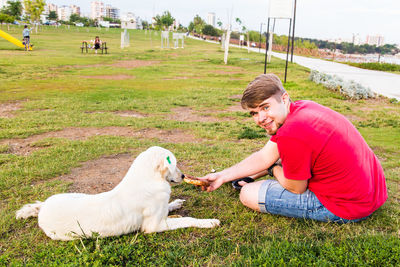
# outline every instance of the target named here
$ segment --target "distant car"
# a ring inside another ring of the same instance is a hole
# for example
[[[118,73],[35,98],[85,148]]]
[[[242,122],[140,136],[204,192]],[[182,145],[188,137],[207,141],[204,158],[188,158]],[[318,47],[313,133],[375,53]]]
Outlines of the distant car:
[[[19,25],[21,24],[17,21],[14,21],[13,24],[15,25]]]
[[[252,42],[251,45],[251,47],[256,47],[257,46],[255,42]]]
[[[83,27],[85,25],[83,23],[79,22],[74,24],[76,25],[75,26],[79,27]]]

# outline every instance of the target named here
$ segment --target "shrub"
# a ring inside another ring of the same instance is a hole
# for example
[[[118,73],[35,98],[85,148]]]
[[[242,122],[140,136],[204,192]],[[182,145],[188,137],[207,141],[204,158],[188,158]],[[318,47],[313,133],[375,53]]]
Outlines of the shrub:
[[[313,70],[312,70],[309,77],[310,80],[318,84],[323,84],[327,88],[334,91],[337,91],[348,98],[353,99],[361,99],[376,98],[377,96],[371,89],[360,84],[352,80],[348,81],[345,81],[341,78],[335,75],[331,75]]]

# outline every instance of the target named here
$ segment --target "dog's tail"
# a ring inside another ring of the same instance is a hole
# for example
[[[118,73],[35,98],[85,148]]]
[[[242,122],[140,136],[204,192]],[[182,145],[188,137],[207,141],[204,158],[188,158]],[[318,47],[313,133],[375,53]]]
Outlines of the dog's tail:
[[[37,217],[43,202],[37,201],[34,203],[24,205],[21,209],[19,209],[16,213],[16,219],[25,219],[31,217]]]

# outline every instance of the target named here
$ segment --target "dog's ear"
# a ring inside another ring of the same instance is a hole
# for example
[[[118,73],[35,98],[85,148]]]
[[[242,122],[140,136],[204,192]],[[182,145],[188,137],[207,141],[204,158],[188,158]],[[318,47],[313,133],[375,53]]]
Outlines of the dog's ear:
[[[172,154],[170,155],[167,154],[164,159],[164,166],[166,166],[170,172],[170,173],[174,173],[176,169],[176,159]]]
[[[174,173],[176,169],[176,159],[172,154],[168,153],[166,154],[164,154],[161,160],[157,166],[157,169],[161,172],[162,176],[166,176],[165,175],[168,170],[170,173]]]

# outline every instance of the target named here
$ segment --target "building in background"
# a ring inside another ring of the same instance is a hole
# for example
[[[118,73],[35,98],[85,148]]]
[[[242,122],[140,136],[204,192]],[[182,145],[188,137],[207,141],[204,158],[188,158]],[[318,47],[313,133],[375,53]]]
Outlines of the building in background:
[[[44,13],[44,14],[48,15],[49,13],[53,11],[57,13],[58,13],[58,6],[54,4],[50,3],[46,5],[45,4]]]
[[[107,5],[105,9],[105,17],[112,18],[114,20],[120,19],[120,10],[118,8],[114,7],[110,6],[112,5]]]
[[[377,47],[382,46],[386,43],[384,43],[384,37],[382,35],[376,34],[378,35],[367,35],[366,40],[366,44],[371,45],[376,45]]]
[[[216,19],[215,13],[211,12],[209,12],[207,16],[207,24],[212,25],[214,27],[215,27]]]
[[[105,7],[103,2],[99,1],[92,1],[91,4],[91,13],[90,18],[92,19],[96,19],[101,20],[104,16],[105,18]]]
[[[75,5],[70,5],[70,8],[71,14],[76,14],[80,16],[81,16],[81,14],[80,7]]]
[[[353,46],[354,45],[362,45],[362,43],[361,38],[359,34],[353,34],[352,39]]]
[[[69,21],[71,14],[71,10],[69,6],[64,5],[59,7],[58,8],[57,15],[59,20],[65,21]]]
[[[142,22],[140,18],[135,16],[134,13],[130,12],[127,12],[121,15],[121,28],[124,29],[142,29]]]

